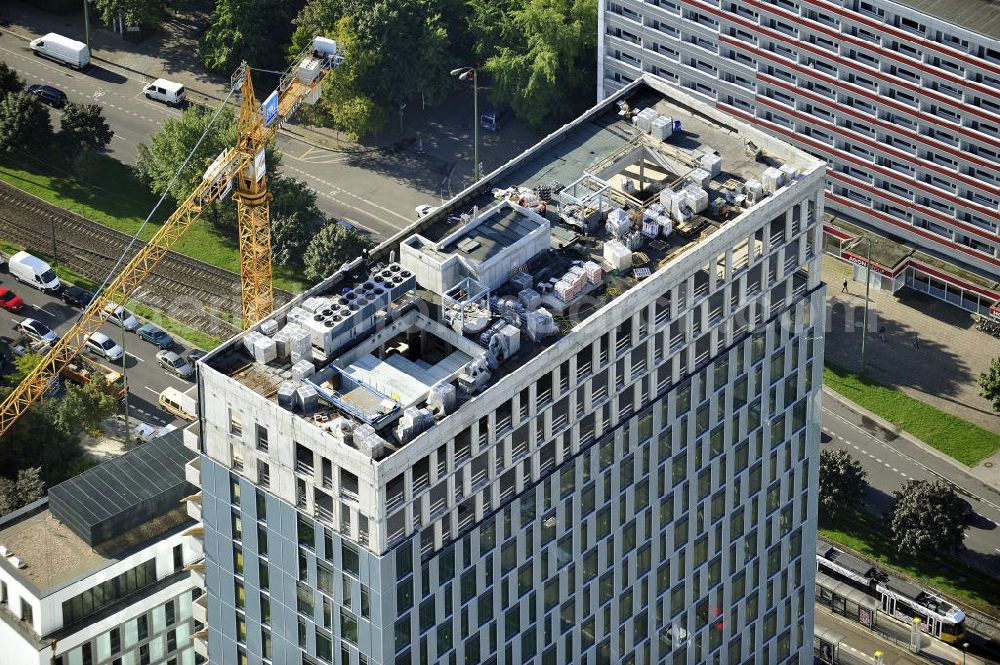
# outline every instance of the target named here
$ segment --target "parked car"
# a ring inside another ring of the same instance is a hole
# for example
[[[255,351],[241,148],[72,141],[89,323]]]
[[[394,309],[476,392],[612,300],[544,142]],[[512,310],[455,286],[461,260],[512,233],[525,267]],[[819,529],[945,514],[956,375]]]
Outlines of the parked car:
[[[4,287],[0,287],[0,307],[11,312],[18,312],[23,308],[24,304],[23,300],[12,291]]]
[[[355,225],[349,220],[345,218],[340,218],[335,220],[335,223],[340,226],[346,230],[356,234],[360,234],[361,232],[356,225]]]
[[[193,366],[203,357],[207,355],[207,352],[200,349],[194,349],[187,353],[185,357],[188,362]]]
[[[87,307],[95,295],[90,291],[74,285],[69,286],[65,286],[60,295],[63,302],[74,307],[83,308]]]
[[[98,331],[93,333],[86,341],[86,346],[89,351],[107,360],[112,361],[121,360],[124,353],[123,348],[116,343],[104,333]]]
[[[43,342],[49,345],[54,344],[58,339],[57,335],[43,323],[35,319],[29,318],[25,318],[14,326],[15,330],[35,340]]]
[[[194,373],[194,368],[178,354],[172,351],[162,350],[156,353],[157,363],[164,369],[184,379],[190,378]]]
[[[415,209],[418,219],[426,216],[430,214],[435,211],[438,207],[425,204],[420,204]]]
[[[135,331],[139,326],[139,321],[126,309],[114,302],[109,302],[105,305],[105,309],[109,314],[108,321],[122,327],[127,331]]]
[[[67,97],[65,93],[59,89],[52,86],[41,84],[31,84],[26,91],[35,95],[40,101],[55,108],[60,108],[64,107],[67,101]]]
[[[160,328],[151,323],[147,323],[138,328],[137,333],[140,338],[157,346],[161,349],[167,349],[173,345],[173,340],[171,336]]]

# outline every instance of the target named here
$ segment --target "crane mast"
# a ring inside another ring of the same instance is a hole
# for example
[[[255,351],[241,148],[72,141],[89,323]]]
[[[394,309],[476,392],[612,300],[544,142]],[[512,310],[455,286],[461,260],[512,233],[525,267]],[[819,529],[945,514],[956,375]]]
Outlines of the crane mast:
[[[167,220],[153,238],[139,250],[95,297],[68,332],[53,344],[40,362],[0,404],[0,438],[4,435],[23,413],[44,394],[66,364],[79,354],[89,337],[100,329],[111,313],[104,307],[113,300],[123,303],[133,295],[166,254],[201,215],[208,204],[224,198],[232,190],[238,206],[241,262],[242,308],[244,326],[248,327],[273,311],[269,212],[264,159],[265,146],[302,103],[311,104],[318,100],[322,82],[342,60],[332,40],[317,38],[282,78],[278,89],[260,106],[254,95],[249,66],[244,62],[233,75],[232,84],[240,89],[240,112],[237,145],[223,153],[208,169],[197,187]]]

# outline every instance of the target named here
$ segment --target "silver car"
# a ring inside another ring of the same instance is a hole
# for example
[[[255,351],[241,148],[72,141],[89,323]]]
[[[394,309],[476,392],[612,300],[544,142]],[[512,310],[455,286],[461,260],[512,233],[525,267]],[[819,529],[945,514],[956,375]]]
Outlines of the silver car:
[[[177,375],[181,378],[185,379],[192,378],[195,368],[174,351],[160,350],[156,355],[157,361],[160,366],[167,371]]]

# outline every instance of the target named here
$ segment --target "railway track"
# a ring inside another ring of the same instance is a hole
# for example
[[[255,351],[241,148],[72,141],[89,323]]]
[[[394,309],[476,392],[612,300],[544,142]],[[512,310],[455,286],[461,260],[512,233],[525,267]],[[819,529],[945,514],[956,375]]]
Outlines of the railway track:
[[[131,241],[130,236],[50,205],[4,183],[0,183],[0,236],[31,251],[51,256],[53,248],[53,235],[59,261],[85,277],[97,282],[103,282]],[[241,313],[240,277],[236,274],[170,251],[148,278],[134,298],[199,331],[224,339],[238,332]],[[276,306],[280,306],[292,298],[291,293],[275,289]],[[130,256],[140,248],[136,246],[130,251]]]

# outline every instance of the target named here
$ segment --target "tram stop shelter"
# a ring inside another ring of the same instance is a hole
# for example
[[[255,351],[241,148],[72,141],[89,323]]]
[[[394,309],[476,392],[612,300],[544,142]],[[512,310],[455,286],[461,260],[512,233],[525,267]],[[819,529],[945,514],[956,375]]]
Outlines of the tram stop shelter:
[[[879,604],[874,598],[844,582],[839,581],[817,570],[816,581],[816,601],[831,609],[835,613],[857,622],[873,630],[877,625],[877,620]]]

